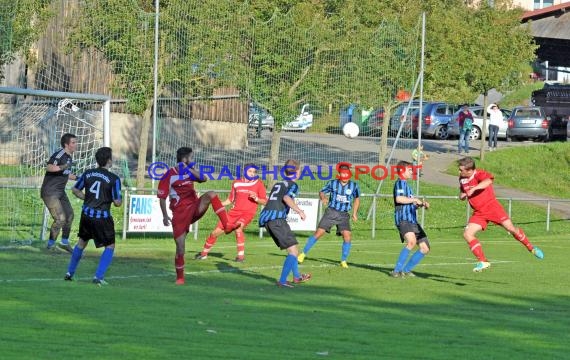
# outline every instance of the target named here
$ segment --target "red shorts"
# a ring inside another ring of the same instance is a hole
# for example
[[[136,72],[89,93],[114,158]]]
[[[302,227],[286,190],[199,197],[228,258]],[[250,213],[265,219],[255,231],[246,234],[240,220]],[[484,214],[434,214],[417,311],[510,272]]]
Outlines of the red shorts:
[[[228,222],[236,224],[236,223],[240,223],[242,224],[242,228],[245,229],[250,222],[252,221],[255,216],[255,212],[254,214],[235,211],[233,209],[228,212]],[[220,220],[217,225],[218,228],[223,229],[223,226]]]
[[[171,220],[173,232],[173,236],[175,239],[189,232],[190,225],[195,221],[194,217],[198,210],[199,205],[200,201],[194,201],[187,203],[182,203],[176,206],[176,208],[172,209],[172,220]]]
[[[475,210],[473,214],[469,219],[469,223],[474,223],[480,225],[482,228],[482,230],[485,230],[489,221],[499,225],[510,218],[500,203],[496,202],[497,203],[492,203],[481,210]]]

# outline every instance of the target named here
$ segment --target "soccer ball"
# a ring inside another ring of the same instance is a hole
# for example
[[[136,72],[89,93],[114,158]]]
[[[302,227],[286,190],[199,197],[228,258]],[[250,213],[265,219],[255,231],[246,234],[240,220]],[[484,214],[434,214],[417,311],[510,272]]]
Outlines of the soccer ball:
[[[343,127],[343,134],[348,138],[353,138],[357,137],[359,133],[359,129],[358,125],[352,122],[347,122]]]

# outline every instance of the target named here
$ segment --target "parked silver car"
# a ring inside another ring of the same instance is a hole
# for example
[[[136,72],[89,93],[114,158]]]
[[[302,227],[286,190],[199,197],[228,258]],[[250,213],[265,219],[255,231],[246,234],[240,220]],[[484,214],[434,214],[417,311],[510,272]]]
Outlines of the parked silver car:
[[[472,112],[474,120],[473,127],[470,134],[470,140],[477,140],[481,138],[482,131],[483,125],[483,106],[473,106],[468,108]],[[459,137],[459,129],[458,125],[457,120],[459,113],[463,110],[459,109],[461,110],[456,111],[448,124],[448,135],[451,137]],[[511,115],[511,110],[505,109],[500,109],[503,114],[504,121],[499,127],[498,138],[504,139],[506,138],[507,122],[507,118]],[[489,124],[489,114],[487,114],[487,124]],[[488,134],[488,128],[486,132]]]
[[[551,121],[548,120],[544,111],[541,107],[532,106],[530,107],[515,107],[512,112],[508,120],[508,127],[506,135],[507,141],[511,141],[514,138],[522,139],[523,138],[530,138],[539,139],[545,141],[549,140],[552,136],[552,132]]]

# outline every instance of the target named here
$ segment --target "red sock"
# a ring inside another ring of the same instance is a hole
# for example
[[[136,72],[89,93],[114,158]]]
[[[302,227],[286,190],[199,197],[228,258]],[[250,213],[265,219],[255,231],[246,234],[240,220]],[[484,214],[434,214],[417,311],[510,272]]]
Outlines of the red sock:
[[[532,244],[529,241],[526,235],[522,229],[520,228],[518,228],[516,232],[513,236],[513,237],[524,245],[528,250],[528,251],[532,251],[534,248]]]
[[[185,263],[184,258],[184,254],[176,254],[175,257],[175,267],[177,279],[184,279],[184,265]]]
[[[211,200],[212,207],[214,211],[219,218],[222,223],[223,227],[226,228],[228,223],[227,213],[226,213],[225,209],[217,195],[214,195],[212,199]]]
[[[487,262],[487,260],[483,252],[482,247],[480,243],[476,238],[468,243],[471,251],[476,256],[479,261]]]
[[[245,255],[245,236],[243,232],[244,231],[238,230],[236,232],[237,252],[237,257],[242,259]]]
[[[216,242],[217,238],[211,235],[206,239],[203,249],[201,253],[202,256],[207,256],[211,249],[213,247]]]

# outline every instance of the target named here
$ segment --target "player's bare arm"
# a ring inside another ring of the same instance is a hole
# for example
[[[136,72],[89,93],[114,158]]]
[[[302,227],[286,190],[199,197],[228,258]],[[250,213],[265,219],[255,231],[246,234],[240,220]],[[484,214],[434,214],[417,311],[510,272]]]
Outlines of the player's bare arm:
[[[357,217],[359,207],[360,205],[360,200],[359,198],[355,198],[353,204],[353,209],[352,220],[356,222],[358,219],[358,215]]]
[[[76,189],[78,188],[73,187],[72,189],[72,193],[78,198],[82,200],[86,199],[85,198],[85,195],[82,190]]]
[[[286,194],[283,198],[283,202],[290,208],[294,210],[301,218],[301,220],[305,220],[306,217],[305,214],[302,209],[299,208],[291,197],[287,195]]]
[[[460,192],[459,199],[461,200],[465,200],[467,198],[467,194],[464,192]]]
[[[484,189],[491,185],[492,185],[493,181],[492,179],[485,179],[475,186],[467,190],[467,196],[472,196],[475,191]]]
[[[264,205],[267,203],[267,199],[263,199],[259,197],[257,193],[253,191],[250,191],[249,198],[258,204],[260,204]]]
[[[198,170],[193,169],[195,168],[190,168],[189,170],[193,177],[193,179],[192,180],[198,183],[203,183],[207,181],[208,180],[207,177],[202,177]]]
[[[160,206],[163,216],[163,222],[164,226],[169,226],[170,224],[171,219],[170,218],[168,215],[166,207],[166,199],[160,198],[159,201]]]
[[[324,192],[319,192],[319,195],[320,199],[324,206],[327,206],[328,204],[328,198]]]

